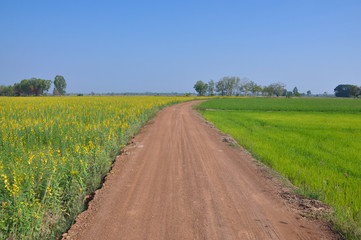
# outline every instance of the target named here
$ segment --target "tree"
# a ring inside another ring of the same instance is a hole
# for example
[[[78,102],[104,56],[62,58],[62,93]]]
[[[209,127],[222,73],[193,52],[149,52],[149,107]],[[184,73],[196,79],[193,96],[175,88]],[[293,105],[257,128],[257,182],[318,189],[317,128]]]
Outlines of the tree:
[[[235,77],[225,77],[223,78],[225,82],[226,91],[226,95],[228,96],[232,96],[235,86]]]
[[[250,92],[252,88],[252,82],[249,81],[249,79],[244,77],[245,78],[242,78],[240,86],[240,91],[244,93],[244,96],[247,96],[248,92]]]
[[[350,95],[356,98],[359,94],[360,96],[360,88],[357,86],[353,85],[350,89]]]
[[[49,88],[50,89],[52,82],[51,80],[38,79],[34,79],[35,83],[34,81],[35,86],[36,86],[34,91],[36,96],[42,95],[45,93],[43,92],[48,92]]]
[[[269,86],[264,86],[262,90],[263,95],[266,96],[272,96],[273,92],[273,89]]]
[[[250,90],[252,93],[254,95],[258,96],[259,92],[260,92],[262,91],[262,87],[261,86],[256,84],[255,82],[251,81],[250,84]]]
[[[208,83],[208,87],[207,91],[209,96],[214,96],[215,88],[215,84],[213,80],[210,80]]]
[[[56,96],[60,95],[59,91],[57,90],[58,89],[54,87],[53,91],[53,95]]]
[[[28,95],[34,95],[38,96],[43,94],[48,91],[51,85],[52,81],[50,80],[39,79],[35,78],[30,78],[32,79],[25,79],[23,80],[19,83],[15,83],[13,89],[14,94],[18,96],[23,95],[27,96]]]
[[[237,96],[239,95],[240,85],[240,79],[241,78],[237,77],[235,79],[234,91],[234,95],[238,95]]]
[[[22,95],[30,95],[31,91],[31,89],[29,81],[30,80],[24,79],[19,83],[15,83],[14,86],[14,90],[15,94],[19,96]]]
[[[312,92],[311,94],[311,90],[308,90],[307,92],[307,96],[311,96]]]
[[[276,83],[270,84],[269,86],[265,86],[263,89],[263,95],[269,96],[276,95],[277,97],[282,95],[286,96],[287,94],[287,90],[285,88],[285,84],[278,82]]]
[[[341,84],[337,86],[334,90],[335,96],[338,97],[349,97],[351,96],[350,91],[350,90],[353,85],[345,84]]]
[[[293,91],[293,95],[298,97],[302,95],[300,94],[297,87],[294,87]]]
[[[14,95],[13,90],[13,86],[6,86],[0,85],[0,96],[12,96]]]
[[[296,88],[295,86],[292,92],[293,95],[295,95],[299,94],[297,86]]]
[[[59,75],[56,75],[55,80],[54,78],[54,83],[55,87],[57,90],[57,91],[60,95],[64,95],[65,94],[65,90],[67,85],[65,80],[63,76]]]
[[[216,92],[223,96],[225,95],[230,96],[232,96],[235,91],[236,82],[238,78],[236,77],[229,77],[228,76],[221,78],[216,84]]]
[[[208,88],[208,84],[205,84],[203,81],[199,80],[194,86],[193,88],[195,89],[199,96],[204,96],[206,93]]]
[[[258,94],[262,92],[262,86],[256,84],[256,86],[255,86],[253,91],[255,91],[256,95],[256,96],[260,95]]]
[[[219,80],[216,84],[216,92],[220,93],[221,96],[224,96],[226,93],[226,81],[223,79]]]
[[[270,84],[269,87],[272,91],[272,93],[276,95],[277,97],[282,95],[285,91],[285,84],[278,82],[276,83]]]
[[[291,97],[293,94],[293,92],[289,91],[287,91],[286,94],[286,98],[291,98]]]

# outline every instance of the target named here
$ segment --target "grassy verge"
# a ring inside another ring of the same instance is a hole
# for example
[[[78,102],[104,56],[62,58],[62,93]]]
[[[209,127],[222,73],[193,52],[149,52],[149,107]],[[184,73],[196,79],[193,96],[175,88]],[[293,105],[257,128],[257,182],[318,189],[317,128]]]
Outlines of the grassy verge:
[[[229,133],[244,147],[260,160],[282,174],[298,187],[298,191],[308,197],[320,199],[331,206],[335,210],[335,214],[332,218],[336,229],[342,232],[348,239],[358,239],[361,235],[361,156],[359,150],[361,146],[361,121],[360,114],[361,104],[359,100],[347,99],[292,99],[250,98],[234,99],[225,99],[211,100],[200,105],[204,117],[225,133]]]

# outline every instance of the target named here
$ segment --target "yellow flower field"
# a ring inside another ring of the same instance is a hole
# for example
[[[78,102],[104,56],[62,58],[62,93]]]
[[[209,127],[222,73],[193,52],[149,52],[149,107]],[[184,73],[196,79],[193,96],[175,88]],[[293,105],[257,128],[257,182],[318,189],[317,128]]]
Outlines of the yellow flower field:
[[[55,238],[70,225],[78,213],[83,210],[83,200],[87,193],[94,191],[98,187],[117,153],[128,142],[130,135],[134,134],[156,111],[165,106],[176,102],[189,100],[192,98],[178,97],[78,97],[0,98],[0,239],[14,238],[25,239]]]

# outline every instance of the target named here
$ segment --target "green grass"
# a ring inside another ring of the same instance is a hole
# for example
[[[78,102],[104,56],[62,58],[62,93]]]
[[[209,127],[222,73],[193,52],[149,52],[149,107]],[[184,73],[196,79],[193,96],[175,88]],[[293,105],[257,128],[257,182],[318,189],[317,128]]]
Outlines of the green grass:
[[[200,109],[219,109],[231,111],[201,111],[204,117],[225,133],[230,133],[241,145],[249,150],[254,156],[285,176],[304,193],[309,197],[316,197],[333,207],[335,211],[335,227],[351,239],[360,237],[361,231],[361,136],[361,118],[359,114],[361,107],[361,101],[352,99],[290,99],[258,98],[231,98],[225,99],[211,100],[200,105]]]
[[[200,105],[201,108],[208,109],[237,110],[262,111],[296,111],[327,112],[340,112],[357,113],[361,113],[361,101],[358,99],[340,99],[336,98],[332,99],[328,98],[292,98],[288,99],[284,98],[223,98],[205,102]]]

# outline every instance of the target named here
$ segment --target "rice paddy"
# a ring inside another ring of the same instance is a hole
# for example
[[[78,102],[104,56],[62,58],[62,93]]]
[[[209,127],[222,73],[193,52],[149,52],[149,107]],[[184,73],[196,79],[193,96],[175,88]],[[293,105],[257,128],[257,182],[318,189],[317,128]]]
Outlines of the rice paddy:
[[[350,238],[359,237],[361,233],[361,117],[361,102],[357,99],[306,99],[264,98],[230,98],[210,100],[200,105],[203,116],[221,130],[232,135],[240,144],[247,149],[257,158],[283,175],[299,188],[300,192],[311,198],[317,198],[330,205],[335,211],[336,219],[334,220],[337,228]]]

